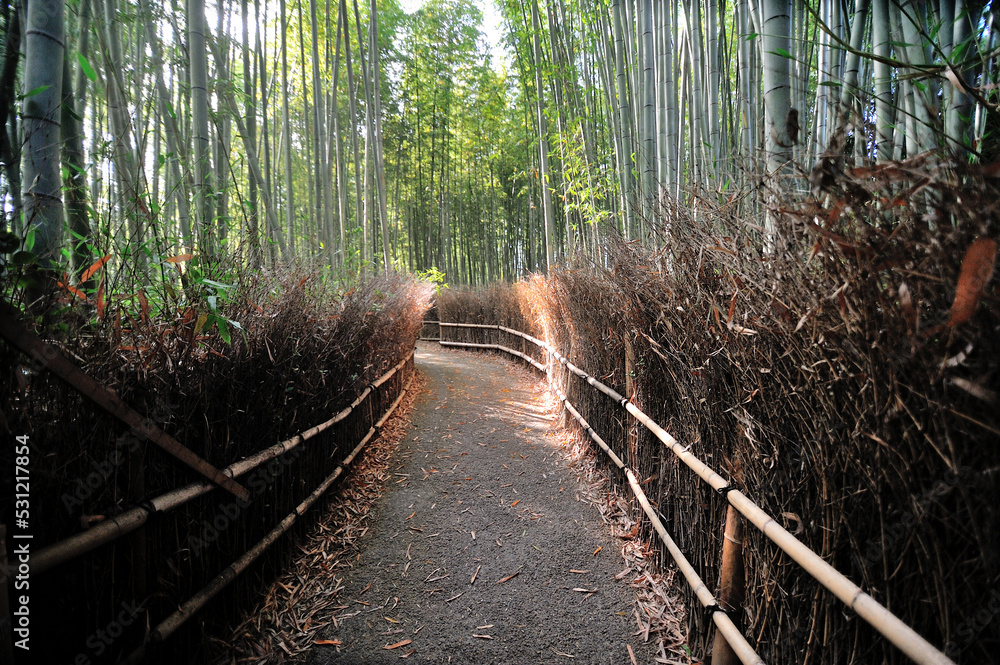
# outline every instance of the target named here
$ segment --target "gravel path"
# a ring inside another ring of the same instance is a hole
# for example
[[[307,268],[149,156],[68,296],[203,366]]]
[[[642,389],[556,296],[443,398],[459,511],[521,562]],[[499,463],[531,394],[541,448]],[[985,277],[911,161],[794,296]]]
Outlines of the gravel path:
[[[629,643],[639,663],[653,663],[652,647],[635,636],[634,597],[626,582],[614,579],[626,566],[595,509],[574,498],[581,485],[567,466],[551,433],[556,412],[535,383],[494,358],[440,349],[439,345],[420,343],[415,362],[428,379],[428,392],[417,400],[412,416],[413,430],[406,436],[393,460],[394,479],[378,504],[375,525],[363,538],[356,566],[345,572],[337,627],[330,626],[321,637],[341,645],[314,646],[310,660],[313,665],[396,662],[401,658],[437,663],[630,663]]]

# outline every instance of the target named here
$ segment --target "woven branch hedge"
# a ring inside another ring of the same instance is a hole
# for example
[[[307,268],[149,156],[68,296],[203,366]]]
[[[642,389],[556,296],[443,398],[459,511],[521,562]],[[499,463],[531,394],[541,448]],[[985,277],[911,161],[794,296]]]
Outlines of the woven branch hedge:
[[[124,327],[107,324],[91,336],[77,335],[58,344],[86,370],[118,393],[127,403],[220,469],[330,418],[412,350],[431,296],[430,286],[399,275],[370,278],[344,293],[310,275],[293,272],[269,276],[246,275],[224,313],[242,325],[228,346],[217,335],[193,334],[195,318],[178,312],[176,320],[125,319]],[[367,432],[373,419],[385,411],[410,375],[408,367],[376,391],[343,422],[239,479],[252,495],[246,507],[218,488],[164,515],[155,514],[141,529],[32,578],[32,658],[40,662],[72,662],[81,653],[92,663],[115,662],[142,642],[145,634],[267,533],[327,476]],[[10,431],[30,434],[32,443],[32,525],[36,550],[197,478],[194,474],[96,408],[46,372],[26,372],[29,361],[0,344],[0,361],[8,387],[0,405]],[[203,636],[231,618],[278,570],[292,546],[288,538],[280,540],[246,573],[151,656],[154,663],[194,659]],[[3,449],[3,463],[12,469],[11,450]]]
[[[781,242],[767,253],[726,207],[701,209],[697,220],[683,218],[677,209],[660,221],[662,247],[654,251],[626,241],[607,245],[607,266],[582,265],[479,291],[448,290],[438,296],[441,321],[501,324],[546,339],[575,363],[631,399],[702,459],[729,478],[808,545],[958,662],[991,662],[1000,645],[1000,413],[997,408],[1000,311],[992,268],[998,233],[1000,189],[996,180],[945,166],[915,161],[839,176],[830,205],[785,204],[775,213]],[[748,526],[744,556],[747,578],[743,631],[768,663],[901,663],[907,660],[758,532]],[[725,503],[643,428],[637,428],[614,403],[556,365],[554,378],[590,423],[643,479],[675,540],[707,581],[718,582]],[[695,651],[707,656],[711,624],[688,589],[688,631]],[[445,339],[492,342],[498,332],[448,327]]]

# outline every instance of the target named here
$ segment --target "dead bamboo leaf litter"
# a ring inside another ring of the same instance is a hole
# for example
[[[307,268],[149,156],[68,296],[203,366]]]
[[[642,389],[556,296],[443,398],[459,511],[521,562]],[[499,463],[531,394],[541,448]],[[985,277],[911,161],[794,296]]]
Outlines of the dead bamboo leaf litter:
[[[615,578],[623,563],[608,553],[621,547],[601,528],[586,499],[593,490],[575,480],[565,458],[573,443],[551,423],[553,401],[538,389],[537,377],[527,375],[510,363],[431,347],[418,352],[418,363],[428,379],[428,392],[416,401],[412,413],[415,427],[391,454],[391,462],[346,494],[363,493],[371,500],[365,506],[338,498],[317,537],[328,542],[325,557],[306,556],[294,566],[306,579],[310,568],[320,582],[303,582],[285,578],[271,590],[261,612],[235,631],[242,662],[310,661],[315,663],[386,662],[413,654],[418,660],[489,663],[572,659],[578,662],[628,662],[629,643],[644,663],[667,657],[659,638],[668,634],[653,618],[669,613],[646,605],[658,597],[644,589],[628,589],[641,575],[631,566],[629,576]],[[634,637],[636,608],[650,627],[648,643]],[[326,595],[327,605],[313,613],[310,595]],[[350,542],[333,553],[333,539],[350,533]],[[311,648],[317,639],[342,642]],[[384,648],[408,639],[413,643],[391,650]],[[239,637],[247,632],[257,632],[254,640]],[[449,408],[437,409],[445,397]],[[303,545],[305,553],[320,545]],[[625,544],[642,553],[632,540]]]
[[[217,663],[248,662],[263,664],[305,659],[313,645],[340,647],[343,643],[337,639],[317,639],[318,632],[327,625],[337,625],[340,618],[370,604],[356,599],[356,605],[343,596],[343,571],[351,568],[359,553],[359,540],[368,532],[375,516],[372,509],[392,477],[391,464],[392,452],[408,428],[413,404],[427,383],[418,372],[409,391],[394,414],[385,424],[378,439],[372,442],[354,469],[336,493],[332,494],[325,513],[309,535],[297,545],[299,553],[261,601],[232,632],[224,647],[216,645]],[[362,588],[360,595],[369,589]]]

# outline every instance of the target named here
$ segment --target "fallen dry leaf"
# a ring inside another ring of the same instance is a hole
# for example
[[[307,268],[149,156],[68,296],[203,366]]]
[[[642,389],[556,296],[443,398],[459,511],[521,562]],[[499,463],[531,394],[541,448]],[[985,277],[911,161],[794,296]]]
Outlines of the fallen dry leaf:
[[[957,285],[955,297],[947,327],[954,327],[968,321],[974,313],[980,299],[983,290],[992,275],[997,251],[997,242],[989,238],[979,238],[970,245],[963,260]]]
[[[316,639],[313,643],[317,645],[324,645],[341,646],[342,642],[340,640]]]
[[[497,582],[498,585],[506,582],[512,579],[518,575],[520,571],[521,570],[518,570],[508,576],[503,578]]]
[[[390,650],[405,646],[412,643],[412,639],[405,639],[391,645],[387,645],[382,648],[385,650]]]

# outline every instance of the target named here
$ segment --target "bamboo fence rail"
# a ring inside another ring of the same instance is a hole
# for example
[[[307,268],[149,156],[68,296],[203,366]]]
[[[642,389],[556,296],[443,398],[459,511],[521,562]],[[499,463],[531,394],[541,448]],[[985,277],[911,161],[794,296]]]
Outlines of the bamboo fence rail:
[[[412,381],[412,375],[387,410],[372,426],[355,448],[318,487],[257,543],[226,568],[162,622],[151,633],[148,642],[132,652],[124,663],[139,663],[145,656],[148,648],[169,638],[174,632],[255,561],[262,553],[282,535],[318,500],[353,461],[400,404]],[[402,364],[366,389],[366,393],[387,380]],[[403,364],[412,356],[412,351]]]
[[[435,320],[423,320],[423,326],[434,325],[438,325],[438,337],[430,337],[425,334],[423,327],[422,327],[420,335],[418,338],[419,341],[433,341],[437,342],[440,341],[440,322]]]
[[[630,401],[571,362],[547,343],[523,332],[492,324],[463,324],[440,322],[441,331],[447,328],[475,328],[500,331],[517,336],[539,347],[574,374],[616,402],[641,423],[683,462],[717,492],[725,496],[729,503],[809,574],[916,663],[923,665],[956,665],[953,661],[882,605],[776,522],[768,513],[692,453]],[[556,388],[560,398],[584,429],[628,476],[630,485],[658,533],[704,606],[712,611],[716,626],[723,611],[714,609],[710,593],[705,597],[696,584],[703,584],[691,568],[694,578],[689,576],[675,554],[676,546],[662,528],[662,523],[646,509],[647,499],[627,467],[600,438],[566,399],[564,394]],[[501,344],[475,344],[467,342],[450,342],[441,340],[443,346],[483,348],[510,351]],[[738,645],[729,641],[743,663],[754,662],[746,660]],[[541,364],[531,359],[531,365],[541,369]],[[518,357],[527,358],[525,354],[514,352]],[[544,370],[547,374],[551,383],[551,371]]]
[[[155,497],[147,502],[101,522],[87,530],[47,546],[32,556],[32,574],[40,574],[137,529],[147,522],[153,514],[169,511],[213,490],[217,485],[203,481],[198,481]],[[414,357],[412,350],[407,357],[364,389],[351,404],[328,420],[309,429],[289,439],[268,447],[249,457],[233,463],[221,470],[227,477],[236,478],[277,457],[294,449],[306,441],[345,419],[366,400],[370,393],[398,372]],[[384,419],[375,424],[378,428]]]

